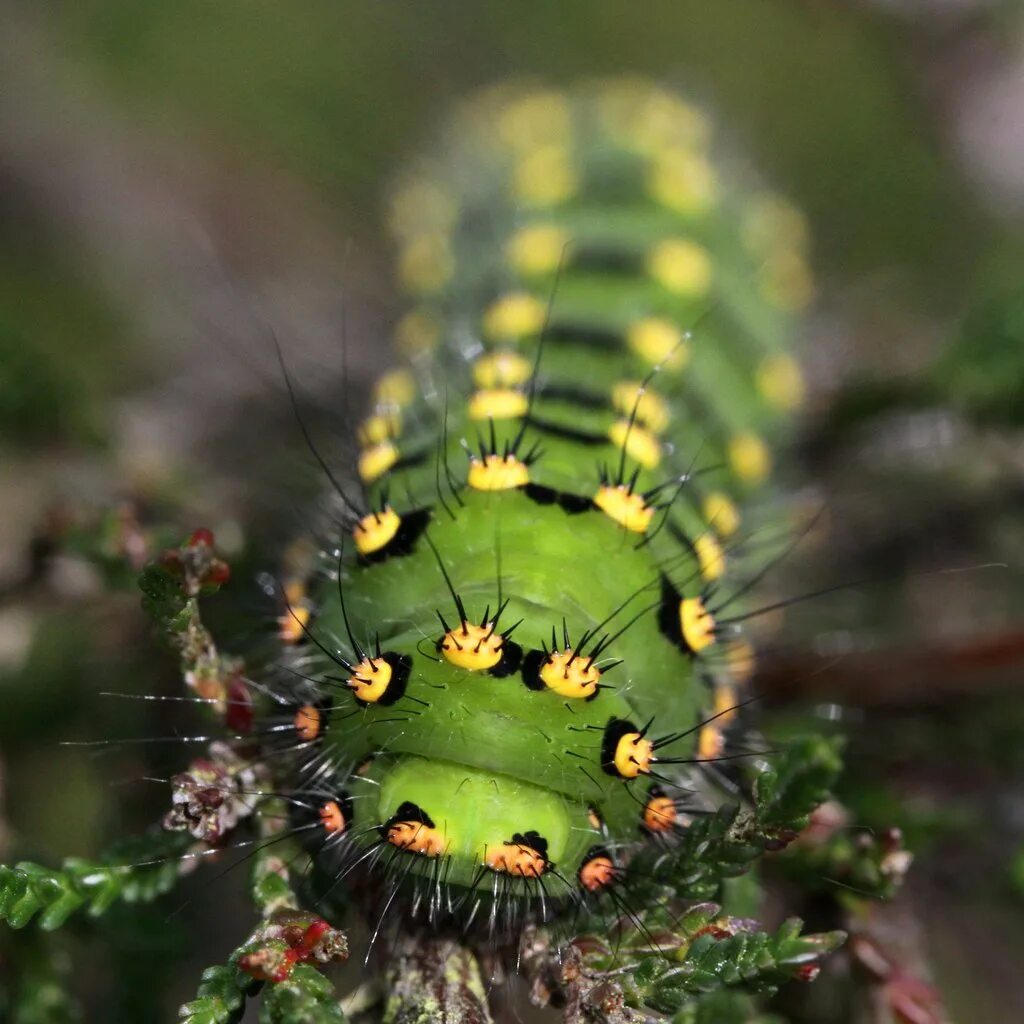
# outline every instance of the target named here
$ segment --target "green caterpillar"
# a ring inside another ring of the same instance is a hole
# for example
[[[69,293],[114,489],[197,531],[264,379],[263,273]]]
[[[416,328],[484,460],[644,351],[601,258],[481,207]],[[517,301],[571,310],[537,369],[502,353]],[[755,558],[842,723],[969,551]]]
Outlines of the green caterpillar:
[[[803,221],[785,201],[738,182],[712,160],[709,126],[701,113],[676,97],[640,81],[619,80],[569,94],[515,87],[486,94],[461,111],[440,157],[402,186],[393,207],[401,279],[413,300],[395,335],[410,364],[380,379],[358,437],[360,489],[337,483],[343,531],[329,543],[323,573],[289,578],[281,621],[288,706],[277,727],[298,752],[292,780],[310,849],[328,889],[372,890],[385,911],[397,900],[428,923],[488,921],[491,931],[614,895],[640,845],[673,841],[707,799],[706,770],[728,752],[753,654],[734,624],[738,561],[749,571],[764,564],[737,509],[771,473],[771,449],[803,395],[802,377],[790,352],[794,317],[812,293]]]

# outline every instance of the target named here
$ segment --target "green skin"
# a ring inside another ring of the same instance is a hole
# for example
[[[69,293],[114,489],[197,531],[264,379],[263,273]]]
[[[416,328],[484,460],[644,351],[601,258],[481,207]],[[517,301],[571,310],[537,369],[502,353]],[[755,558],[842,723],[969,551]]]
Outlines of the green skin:
[[[616,849],[644,839],[639,823],[652,778],[625,779],[602,768],[602,737],[610,719],[628,719],[653,739],[697,728],[710,701],[700,677],[717,664],[714,649],[697,658],[660,629],[656,610],[664,567],[680,594],[693,597],[707,589],[692,550],[664,529],[647,545],[595,507],[571,515],[556,504],[540,504],[521,490],[443,492],[450,516],[437,500],[438,446],[442,418],[449,434],[443,457],[457,481],[466,479],[464,440],[476,451],[491,427],[467,418],[464,405],[473,385],[463,356],[451,352],[423,369],[423,398],[404,412],[400,454],[421,457],[368,487],[375,509],[386,490],[396,511],[431,508],[428,534],[473,623],[508,598],[499,630],[522,620],[511,638],[527,651],[549,645],[553,626],[561,649],[563,619],[573,642],[610,617],[598,635],[617,632],[645,609],[600,657],[623,660],[602,678],[603,689],[590,701],[529,689],[518,671],[503,678],[449,664],[436,649],[443,632],[437,612],[455,627],[460,618],[435,553],[422,536],[410,553],[366,564],[347,557],[341,578],[348,628],[335,585],[323,586],[315,630],[354,662],[348,631],[364,649],[400,653],[413,659],[406,693],[394,704],[361,706],[345,692],[333,691],[334,708],[323,740],[328,760],[353,798],[352,842],[362,849],[381,841],[381,830],[405,802],[417,805],[444,835],[447,882],[488,892],[495,883],[493,873],[481,868],[488,850],[532,830],[547,841],[548,896],[578,884],[578,872],[595,846]],[[716,300],[722,308],[701,331],[685,369],[661,372],[651,385],[671,402],[673,416],[661,465],[640,474],[638,491],[686,474],[699,452],[699,466],[721,464],[726,438],[741,428],[778,434],[778,416],[757,392],[751,370],[762,355],[784,349],[786,319],[757,299],[750,284],[756,264],[739,246],[734,205],[727,198],[716,212],[694,224],[640,199],[615,206],[580,200],[542,217],[562,224],[577,239],[599,238],[628,252],[641,252],[660,237],[684,235],[702,241],[713,255],[715,286],[709,299],[682,301],[644,277],[565,269],[559,281],[555,318],[619,328],[638,315],[665,315],[685,330]],[[599,465],[629,477],[635,465],[606,439],[590,444],[528,429],[518,451],[523,456],[537,439],[543,452],[530,467],[530,481],[576,496],[592,497],[599,487]],[[529,287],[545,301],[552,281],[518,282],[497,256],[480,261],[480,239],[457,227],[452,244],[459,259],[458,287],[439,299],[438,308],[454,329],[478,323],[486,300],[506,289]],[[616,380],[641,380],[651,368],[627,350],[594,350],[552,334],[542,356],[543,379],[607,395]],[[701,491],[712,485],[740,497],[749,489],[722,469],[685,487],[668,514],[690,541],[710,529],[699,511]],[[621,413],[538,396],[531,411],[542,419],[603,437]],[[428,878],[438,867],[427,855],[395,850],[404,870]],[[693,757],[695,731],[655,751],[662,758]],[[519,421],[494,422],[499,451],[519,433]],[[536,896],[535,881],[507,877],[502,883]],[[627,181],[637,158],[613,153]],[[537,339],[518,341],[519,351],[533,359]],[[678,770],[654,763],[653,770],[677,781]]]

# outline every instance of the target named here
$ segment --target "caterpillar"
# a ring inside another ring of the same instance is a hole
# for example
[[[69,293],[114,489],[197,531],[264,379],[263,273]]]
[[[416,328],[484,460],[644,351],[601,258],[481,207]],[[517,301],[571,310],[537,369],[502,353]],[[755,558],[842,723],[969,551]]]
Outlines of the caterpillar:
[[[529,972],[535,1002],[563,1001],[581,1019],[623,1022],[623,1012],[694,1013],[703,997],[761,994],[794,977],[810,981],[842,933],[802,934],[792,919],[771,935],[750,919],[751,901],[732,881],[761,853],[790,845],[828,794],[840,766],[833,745],[813,737],[776,771],[750,728],[748,687],[756,656],[742,624],[777,605],[752,606],[750,595],[790,542],[767,508],[774,452],[784,443],[805,389],[794,346],[799,314],[813,296],[806,225],[798,211],[719,154],[707,117],[685,100],[643,80],[623,78],[560,92],[534,86],[501,86],[463,105],[437,150],[398,184],[390,213],[406,307],[392,329],[402,363],[379,378],[338,459],[307,421],[283,346],[276,351],[297,424],[328,492],[315,537],[303,536],[259,583],[274,605],[270,663],[221,653],[199,615],[199,598],[231,578],[206,528],[147,566],[139,577],[145,608],[176,647],[190,698],[220,717],[225,735],[184,737],[204,751],[170,780],[171,804],[155,834],[94,864],[72,858],[56,872],[36,864],[0,865],[0,921],[56,927],[75,910],[161,895],[188,866],[236,847],[254,861],[252,894],[261,922],[224,966],[210,969],[180,1016],[191,1023],[237,1021],[262,985],[268,1021],[340,1021],[341,1008],[313,967],[345,958],[352,906],[371,922],[366,957],[386,930],[398,967],[389,1019],[450,1019],[434,994],[468,978],[457,994],[487,1017],[476,954],[484,955],[496,980],[506,968]],[[857,867],[893,852],[871,844],[858,848]],[[437,971],[402,936],[441,951]]]
[[[411,301],[394,334],[407,363],[379,380],[358,434],[357,487],[334,480],[340,532],[331,539],[319,577],[287,581],[281,623],[286,665],[302,676],[288,709],[301,754],[292,784],[315,820],[310,845],[320,873],[331,880],[381,874],[382,903],[437,925],[476,917],[505,932],[614,890],[638,844],[670,841],[702,804],[694,774],[729,756],[726,733],[737,724],[753,654],[740,632],[728,583],[732,565],[747,561],[740,505],[766,483],[776,442],[804,389],[791,348],[793,318],[810,296],[805,226],[782,198],[738,184],[711,158],[710,124],[694,106],[647,83],[624,79],[569,94],[513,87],[489,93],[463,108],[441,157],[400,185],[392,210],[400,276]]]

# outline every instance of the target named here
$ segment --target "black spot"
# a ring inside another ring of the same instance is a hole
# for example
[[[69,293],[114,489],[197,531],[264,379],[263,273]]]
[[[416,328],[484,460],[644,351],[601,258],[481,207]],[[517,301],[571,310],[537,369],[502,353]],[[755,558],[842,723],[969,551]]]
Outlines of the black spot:
[[[598,350],[622,351],[622,335],[620,331],[584,323],[556,322],[548,327],[545,337],[547,343],[575,343]]]
[[[507,845],[519,845],[530,849],[536,852],[547,861],[548,844],[547,840],[534,830],[530,830],[525,833],[514,833],[511,840],[507,841]]]
[[[568,384],[547,384],[538,389],[538,397],[548,400],[567,402],[584,408],[596,410],[611,410],[611,405],[606,395]]]
[[[505,639],[501,651],[501,658],[498,663],[489,670],[490,675],[497,678],[504,678],[516,672],[521,664],[523,653],[523,648],[519,644]]]
[[[667,576],[661,576],[661,601],[658,611],[658,627],[660,632],[675,646],[685,653],[692,653],[682,637],[679,611],[681,596]]]
[[[409,801],[404,801],[383,827],[385,832],[391,826],[403,822],[414,822],[422,824],[429,828],[435,828],[435,823],[425,811],[417,805]]]
[[[393,538],[383,547],[377,551],[359,556],[359,563],[368,565],[381,562],[392,557],[399,557],[409,554],[414,550],[416,543],[429,524],[432,514],[429,507],[412,511],[402,516],[398,530]]]
[[[569,492],[561,492],[553,488],[541,484],[531,483],[523,488],[525,495],[531,500],[540,505],[549,505],[557,503],[567,514],[577,514],[593,507],[593,502],[590,497],[573,494]]]
[[[608,436],[603,433],[584,430],[531,415],[525,418],[526,422],[541,434],[557,437],[590,446],[606,445],[610,443]]]
[[[540,676],[540,670],[549,656],[543,651],[534,649],[528,652],[523,660],[522,671],[522,678],[525,685],[530,689],[536,691],[541,691],[545,689],[545,685]]]

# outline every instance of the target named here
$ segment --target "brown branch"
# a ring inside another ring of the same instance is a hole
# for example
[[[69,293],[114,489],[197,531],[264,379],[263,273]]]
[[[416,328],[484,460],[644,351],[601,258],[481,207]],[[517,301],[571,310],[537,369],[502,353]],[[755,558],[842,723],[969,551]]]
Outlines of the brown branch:
[[[478,962],[472,951],[452,940],[418,934],[410,934],[401,937],[390,952],[386,973],[386,988],[388,998],[383,1024],[493,1024]]]

